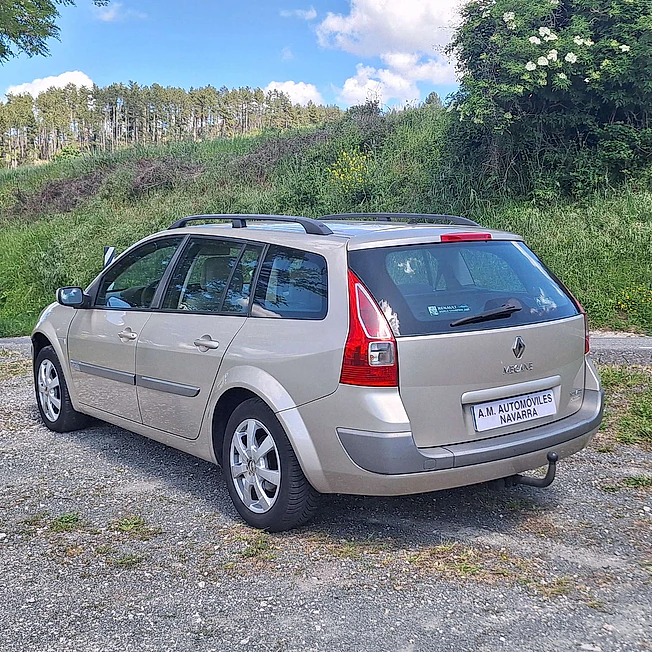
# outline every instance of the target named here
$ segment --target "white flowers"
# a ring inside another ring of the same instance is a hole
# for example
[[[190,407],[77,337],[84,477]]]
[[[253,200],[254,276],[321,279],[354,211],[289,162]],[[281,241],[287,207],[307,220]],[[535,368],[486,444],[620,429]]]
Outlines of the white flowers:
[[[630,46],[623,44],[624,45],[620,45],[619,49],[624,53],[624,52],[628,52],[631,50]]]
[[[550,61],[555,62],[558,60],[558,51],[555,49],[551,49],[547,55],[547,59]]]
[[[529,42],[535,45],[540,45],[541,43],[541,39],[536,36],[532,36],[528,39],[529,41]]]
[[[549,64],[548,58],[543,56],[538,58],[536,63],[537,63],[538,66],[548,66]]]
[[[567,80],[568,78],[566,74],[562,72],[563,73],[558,73],[558,78],[562,80]]]
[[[578,59],[576,54],[572,52],[568,52],[564,58],[565,61],[572,64],[577,62],[577,58]]]
[[[505,112],[503,117],[508,120],[512,119],[513,117],[512,113],[510,112]]]
[[[510,12],[506,12],[504,13],[502,18],[505,23],[506,23],[506,27],[510,30],[514,30],[516,25],[514,21],[515,19],[515,13],[511,11]]]
[[[549,27],[540,27],[538,31],[540,36],[546,41],[550,41],[557,40],[558,36],[551,31]]]
[[[530,61],[528,61],[525,65],[526,70],[531,71],[532,71],[536,70],[537,66],[534,62]]]
[[[559,0],[550,0],[550,4],[554,6],[558,6],[559,4]]]
[[[590,47],[594,45],[594,43],[591,39],[587,38],[584,38],[578,35],[576,35],[573,39],[574,43],[579,46],[586,45],[584,46]]]

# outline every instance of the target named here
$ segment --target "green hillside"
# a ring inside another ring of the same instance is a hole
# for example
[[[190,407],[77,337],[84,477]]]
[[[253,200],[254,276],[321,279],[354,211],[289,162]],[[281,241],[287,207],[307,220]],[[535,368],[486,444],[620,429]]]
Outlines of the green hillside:
[[[382,115],[371,106],[354,108],[338,121],[319,127],[230,139],[129,149],[101,156],[71,158],[39,166],[0,171],[0,336],[29,333],[41,309],[53,300],[57,286],[88,283],[100,270],[104,244],[121,248],[189,213],[282,213],[312,216],[345,211],[400,211],[462,214],[486,225],[522,233],[531,246],[568,285],[589,312],[592,326],[652,332],[652,193],[646,184],[630,185],[579,200],[556,198],[554,192],[528,199],[514,198],[494,186],[485,188],[482,174],[472,174],[451,154],[445,135],[447,113],[436,105]]]

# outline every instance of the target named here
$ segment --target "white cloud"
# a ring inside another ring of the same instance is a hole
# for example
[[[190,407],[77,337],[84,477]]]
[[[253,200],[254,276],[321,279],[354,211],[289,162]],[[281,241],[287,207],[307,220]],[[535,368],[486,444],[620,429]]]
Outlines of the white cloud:
[[[94,84],[92,80],[84,73],[80,71],[69,71],[56,76],[51,76],[40,79],[36,79],[31,82],[11,86],[6,90],[6,94],[18,95],[28,93],[35,97],[49,88],[53,87],[62,88],[69,84],[73,84],[78,87],[92,88]]]
[[[267,91],[277,90],[288,95],[294,104],[306,105],[310,101],[316,104],[323,104],[324,102],[322,97],[315,85],[302,82],[289,81],[281,82],[271,81],[264,90]]]
[[[281,51],[281,59],[284,61],[288,61],[294,59],[294,55],[292,51],[289,47],[284,47]]]
[[[309,21],[314,20],[317,16],[317,12],[313,6],[306,10],[299,9],[293,10],[281,10],[280,15],[287,18],[292,17],[297,17],[303,20]]]
[[[389,52],[417,52],[426,54],[447,44],[458,19],[461,0],[351,0],[351,10],[349,15],[329,13],[316,29],[320,44],[327,47],[334,47],[361,56],[376,56]]]
[[[96,18],[104,22],[114,22],[126,20],[131,18],[136,19],[146,19],[148,15],[143,12],[131,9],[125,8],[122,2],[113,2],[105,7],[94,7],[94,10]]]
[[[366,58],[378,56],[386,67],[375,67],[358,64],[355,76],[346,80],[338,95],[338,100],[349,105],[363,102],[367,99],[376,99],[383,103],[393,100],[402,101],[420,100],[419,81],[434,84],[450,84],[455,82],[454,66],[441,52],[450,41],[453,30],[459,19],[460,0],[351,0],[351,9],[348,15],[330,13],[317,27],[318,41],[324,47],[339,49]]]

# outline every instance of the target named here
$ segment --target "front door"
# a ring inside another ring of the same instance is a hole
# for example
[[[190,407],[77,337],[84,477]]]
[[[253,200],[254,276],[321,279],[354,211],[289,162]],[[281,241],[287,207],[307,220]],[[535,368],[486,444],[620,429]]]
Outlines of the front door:
[[[160,309],[151,316],[140,333],[136,356],[136,380],[138,397],[143,423],[170,433],[192,439],[199,435],[205,409],[222,360],[230,344],[247,319],[251,282],[262,250],[260,246],[207,237],[195,237],[190,239],[171,277]]]
[[[135,385],[136,345],[143,328],[152,315],[151,306],[157,287],[183,237],[169,237],[148,242],[117,260],[106,272],[99,283],[97,294],[92,308],[78,310],[71,324],[68,339],[68,351],[72,380],[80,403],[136,422],[141,421]]]

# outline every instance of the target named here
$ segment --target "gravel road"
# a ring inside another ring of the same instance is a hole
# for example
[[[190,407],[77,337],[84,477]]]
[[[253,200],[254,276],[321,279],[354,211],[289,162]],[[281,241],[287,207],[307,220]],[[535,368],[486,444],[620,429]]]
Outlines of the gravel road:
[[[598,333],[591,333],[591,349],[594,360],[601,363],[640,365],[652,366],[652,337],[630,336],[624,336],[614,333]]]
[[[0,608],[0,651],[289,650],[453,650],[457,651],[532,650],[650,650],[652,646],[652,528],[650,490],[629,488],[623,479],[652,474],[652,452],[634,446],[608,445],[609,432],[601,433],[587,450],[559,464],[557,481],[549,488],[480,486],[404,498],[325,497],[320,515],[308,526],[290,534],[268,535],[244,527],[233,509],[218,468],[147,439],[99,422],[86,430],[62,435],[49,432],[38,422],[23,341],[0,341]]]

